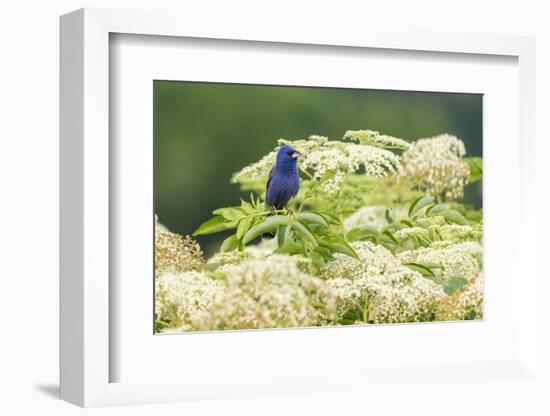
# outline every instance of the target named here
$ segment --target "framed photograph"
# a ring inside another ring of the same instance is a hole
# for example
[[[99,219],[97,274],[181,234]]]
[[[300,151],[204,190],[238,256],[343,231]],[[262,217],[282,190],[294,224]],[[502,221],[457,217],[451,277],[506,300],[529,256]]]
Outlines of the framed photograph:
[[[535,216],[530,213],[537,195],[529,178],[534,168],[534,39],[501,35],[367,31],[345,32],[290,27],[282,33],[275,24],[259,28],[244,21],[238,34],[229,23],[206,27],[192,16],[93,9],[83,9],[61,17],[61,397],[81,407],[353,390],[383,391],[389,385],[404,391],[413,384],[443,383],[451,394],[453,382],[463,382],[497,395],[496,382],[537,386]]]

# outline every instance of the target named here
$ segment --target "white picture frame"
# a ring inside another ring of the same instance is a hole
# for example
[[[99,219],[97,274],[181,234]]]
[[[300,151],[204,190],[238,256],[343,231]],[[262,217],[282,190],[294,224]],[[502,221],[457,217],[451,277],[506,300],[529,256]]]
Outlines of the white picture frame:
[[[535,240],[536,217],[528,213],[528,207],[535,204],[535,193],[529,176],[535,165],[535,119],[535,40],[528,37],[482,34],[378,31],[374,29],[331,32],[323,28],[310,28],[307,32],[298,27],[287,27],[282,32],[276,23],[257,25],[244,19],[238,27],[231,21],[207,26],[194,16],[100,9],[83,9],[61,17],[61,337],[60,341],[61,379],[61,398],[84,407],[188,400],[204,398],[227,398],[271,394],[320,392],[357,388],[411,378],[423,383],[457,379],[479,383],[483,380],[537,381],[536,346],[536,271],[533,245]],[[292,44],[419,51],[476,55],[503,55],[517,58],[519,71],[519,191],[518,212],[522,222],[518,236],[516,273],[523,271],[517,294],[518,343],[510,354],[495,361],[485,360],[458,363],[452,360],[437,364],[418,362],[417,366],[400,369],[380,368],[336,368],[324,373],[300,372],[273,374],[266,380],[238,378],[235,373],[219,374],[215,383],[208,376],[171,381],[114,382],[110,369],[119,358],[111,346],[110,313],[114,308],[109,278],[114,263],[110,255],[110,229],[115,219],[110,214],[110,173],[116,169],[110,156],[109,139],[110,98],[109,43],[110,34],[146,35]]]

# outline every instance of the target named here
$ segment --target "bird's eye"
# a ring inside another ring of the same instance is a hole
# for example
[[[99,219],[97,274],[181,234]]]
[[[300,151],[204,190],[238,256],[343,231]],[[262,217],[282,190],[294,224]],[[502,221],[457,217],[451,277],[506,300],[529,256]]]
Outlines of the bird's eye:
[[[289,151],[286,153],[290,156],[293,156],[291,155],[295,152],[293,151]]]

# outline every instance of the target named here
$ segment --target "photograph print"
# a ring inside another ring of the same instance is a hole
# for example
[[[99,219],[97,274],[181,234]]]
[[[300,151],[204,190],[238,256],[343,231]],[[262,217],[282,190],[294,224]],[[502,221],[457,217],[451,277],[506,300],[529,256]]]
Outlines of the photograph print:
[[[154,333],[165,333],[388,324],[483,320],[482,94],[477,94],[169,81],[154,81],[154,192],[155,208]]]

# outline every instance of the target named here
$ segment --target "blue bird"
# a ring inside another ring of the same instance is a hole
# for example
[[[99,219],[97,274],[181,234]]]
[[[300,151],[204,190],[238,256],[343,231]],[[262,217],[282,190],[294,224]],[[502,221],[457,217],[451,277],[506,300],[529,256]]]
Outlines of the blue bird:
[[[291,146],[284,145],[278,150],[274,167],[270,171],[266,187],[266,201],[267,205],[278,210],[285,208],[290,199],[298,193],[299,189],[299,176],[297,166],[297,160],[302,154]]]

